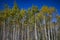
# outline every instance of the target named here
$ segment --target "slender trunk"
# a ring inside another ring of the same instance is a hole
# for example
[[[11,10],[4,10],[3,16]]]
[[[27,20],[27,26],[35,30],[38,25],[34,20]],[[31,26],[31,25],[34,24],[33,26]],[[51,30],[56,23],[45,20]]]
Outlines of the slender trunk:
[[[6,28],[7,26],[6,31],[6,40],[9,40],[9,27],[7,23],[7,25]]]
[[[29,40],[29,24],[27,27],[27,40]]]
[[[37,34],[36,23],[35,24],[35,40],[37,40]]]
[[[52,40],[54,40],[54,33],[53,35],[54,31],[54,28],[52,24],[52,31],[51,29],[52,33],[51,37],[52,35]]]
[[[56,28],[56,32],[55,30],[56,34],[56,40],[59,40],[57,39],[58,31],[57,24],[55,28]]]
[[[44,33],[42,24],[40,24],[40,30],[41,28],[40,32],[41,32],[40,36],[40,40],[44,40],[44,35],[43,31]]]
[[[5,40],[9,40],[8,36],[9,34],[9,30],[8,23],[8,19],[6,19],[5,22]]]
[[[54,40],[56,40],[56,26],[54,22]]]
[[[13,40],[13,24],[12,23],[8,24],[10,25],[9,36],[10,36],[10,40]]]
[[[17,37],[17,32],[16,23],[14,24],[15,26],[15,31],[14,35],[15,33],[15,38],[13,39],[17,40],[16,35]],[[16,22],[16,21],[15,20],[15,22]]]
[[[39,30],[40,28],[41,29],[41,23],[39,28],[38,28],[38,39],[39,40],[41,39],[42,40],[42,39],[41,32],[40,34],[41,30],[40,30]]]
[[[53,40],[53,28],[51,28],[51,39]]]
[[[24,31],[23,40],[26,40],[26,29],[25,31],[26,27],[25,29],[25,23],[24,26]]]
[[[21,30],[22,33],[21,40],[23,40],[23,21],[22,24],[22,32]]]
[[[35,16],[36,16],[34,13],[34,18],[35,20],[34,25],[35,25],[34,29],[35,33],[35,40],[38,40],[37,35],[37,29],[36,20]]]
[[[5,40],[5,22],[4,20],[3,27],[3,36],[2,40]]]
[[[16,28],[15,29],[16,26],[15,23],[13,23],[13,40],[15,40],[15,35],[16,33],[15,33],[16,31],[15,32]],[[14,22],[14,21],[13,21]]]
[[[15,38],[14,36],[14,40],[17,40],[17,29],[16,18],[14,18],[14,28],[15,28],[14,32],[15,30],[14,34]]]
[[[50,22],[49,20],[48,27],[48,32],[49,40],[51,40],[50,35]]]
[[[19,31],[20,33],[19,25],[17,25],[17,40],[21,40],[19,38]]]
[[[19,40],[22,40],[22,24],[19,24],[20,31],[19,34]]]
[[[15,28],[15,40],[19,40],[17,38],[17,24],[15,22],[16,27]]]
[[[47,40],[47,38],[46,27],[44,28],[45,30],[45,40]]]
[[[45,22],[44,26],[45,34],[45,40],[47,40],[47,26],[45,25],[47,25],[46,21],[46,17],[44,17],[44,22]]]

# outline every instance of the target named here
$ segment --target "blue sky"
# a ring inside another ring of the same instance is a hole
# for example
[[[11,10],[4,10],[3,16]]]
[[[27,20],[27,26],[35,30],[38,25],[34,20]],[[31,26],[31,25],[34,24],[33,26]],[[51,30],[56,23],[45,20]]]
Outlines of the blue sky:
[[[21,10],[22,8],[27,9],[31,7],[32,5],[32,4],[36,6],[38,6],[39,10],[43,5],[46,5],[50,7],[51,6],[55,7],[57,10],[59,14],[60,12],[60,1],[58,0],[16,0],[16,2]],[[10,8],[12,8],[14,3],[14,0],[0,0],[0,10],[4,9],[4,4],[8,3],[6,4],[8,4]]]

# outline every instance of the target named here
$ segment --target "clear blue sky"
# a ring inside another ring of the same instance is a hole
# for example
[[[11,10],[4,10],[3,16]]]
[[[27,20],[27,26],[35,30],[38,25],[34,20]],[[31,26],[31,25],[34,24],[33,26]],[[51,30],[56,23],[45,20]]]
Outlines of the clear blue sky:
[[[59,14],[60,12],[60,0],[16,0],[17,3],[20,9],[24,8],[25,9],[29,8],[33,5],[31,4],[38,6],[39,10],[43,5],[46,5],[50,7],[51,6],[55,7],[57,10]],[[4,4],[7,3],[8,4],[10,8],[12,8],[14,3],[14,0],[0,0],[0,10],[1,10],[4,8]]]

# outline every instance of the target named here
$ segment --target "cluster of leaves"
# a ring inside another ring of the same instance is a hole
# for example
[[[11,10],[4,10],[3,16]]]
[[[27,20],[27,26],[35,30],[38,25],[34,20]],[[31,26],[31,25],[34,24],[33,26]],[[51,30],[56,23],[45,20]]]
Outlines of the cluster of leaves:
[[[16,3],[15,3],[12,9],[9,8],[8,5],[5,5],[5,9],[1,11],[0,12],[0,22],[1,22],[9,18],[11,19],[9,20],[13,19],[18,22],[20,21],[21,23],[21,20],[24,20],[25,23],[29,23],[33,24],[35,21],[35,19],[38,21],[42,22],[44,19],[45,17],[46,19],[46,21],[50,21],[52,19],[52,15],[54,12],[55,14],[57,10],[53,7],[44,6],[43,5],[41,9],[38,9],[38,7],[33,5],[32,8],[28,8],[28,10],[22,9],[21,11],[19,8]],[[60,16],[55,17],[59,20],[60,20]],[[30,20],[30,21],[29,22],[29,20]]]

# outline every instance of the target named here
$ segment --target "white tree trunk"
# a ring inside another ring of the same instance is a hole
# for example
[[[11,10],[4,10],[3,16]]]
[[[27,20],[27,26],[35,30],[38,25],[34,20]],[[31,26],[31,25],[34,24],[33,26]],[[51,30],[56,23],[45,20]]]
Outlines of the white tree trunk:
[[[37,40],[37,34],[36,23],[35,24],[35,40]]]
[[[48,28],[48,32],[49,40],[51,40],[50,37],[50,23],[49,21]]]
[[[15,24],[13,24],[13,40],[15,40]]]
[[[29,40],[29,24],[27,27],[27,40]]]
[[[2,40],[5,40],[5,22],[4,20],[3,27],[3,36]]]
[[[21,30],[22,33],[21,40],[23,40],[23,21],[22,24],[22,32]]]

